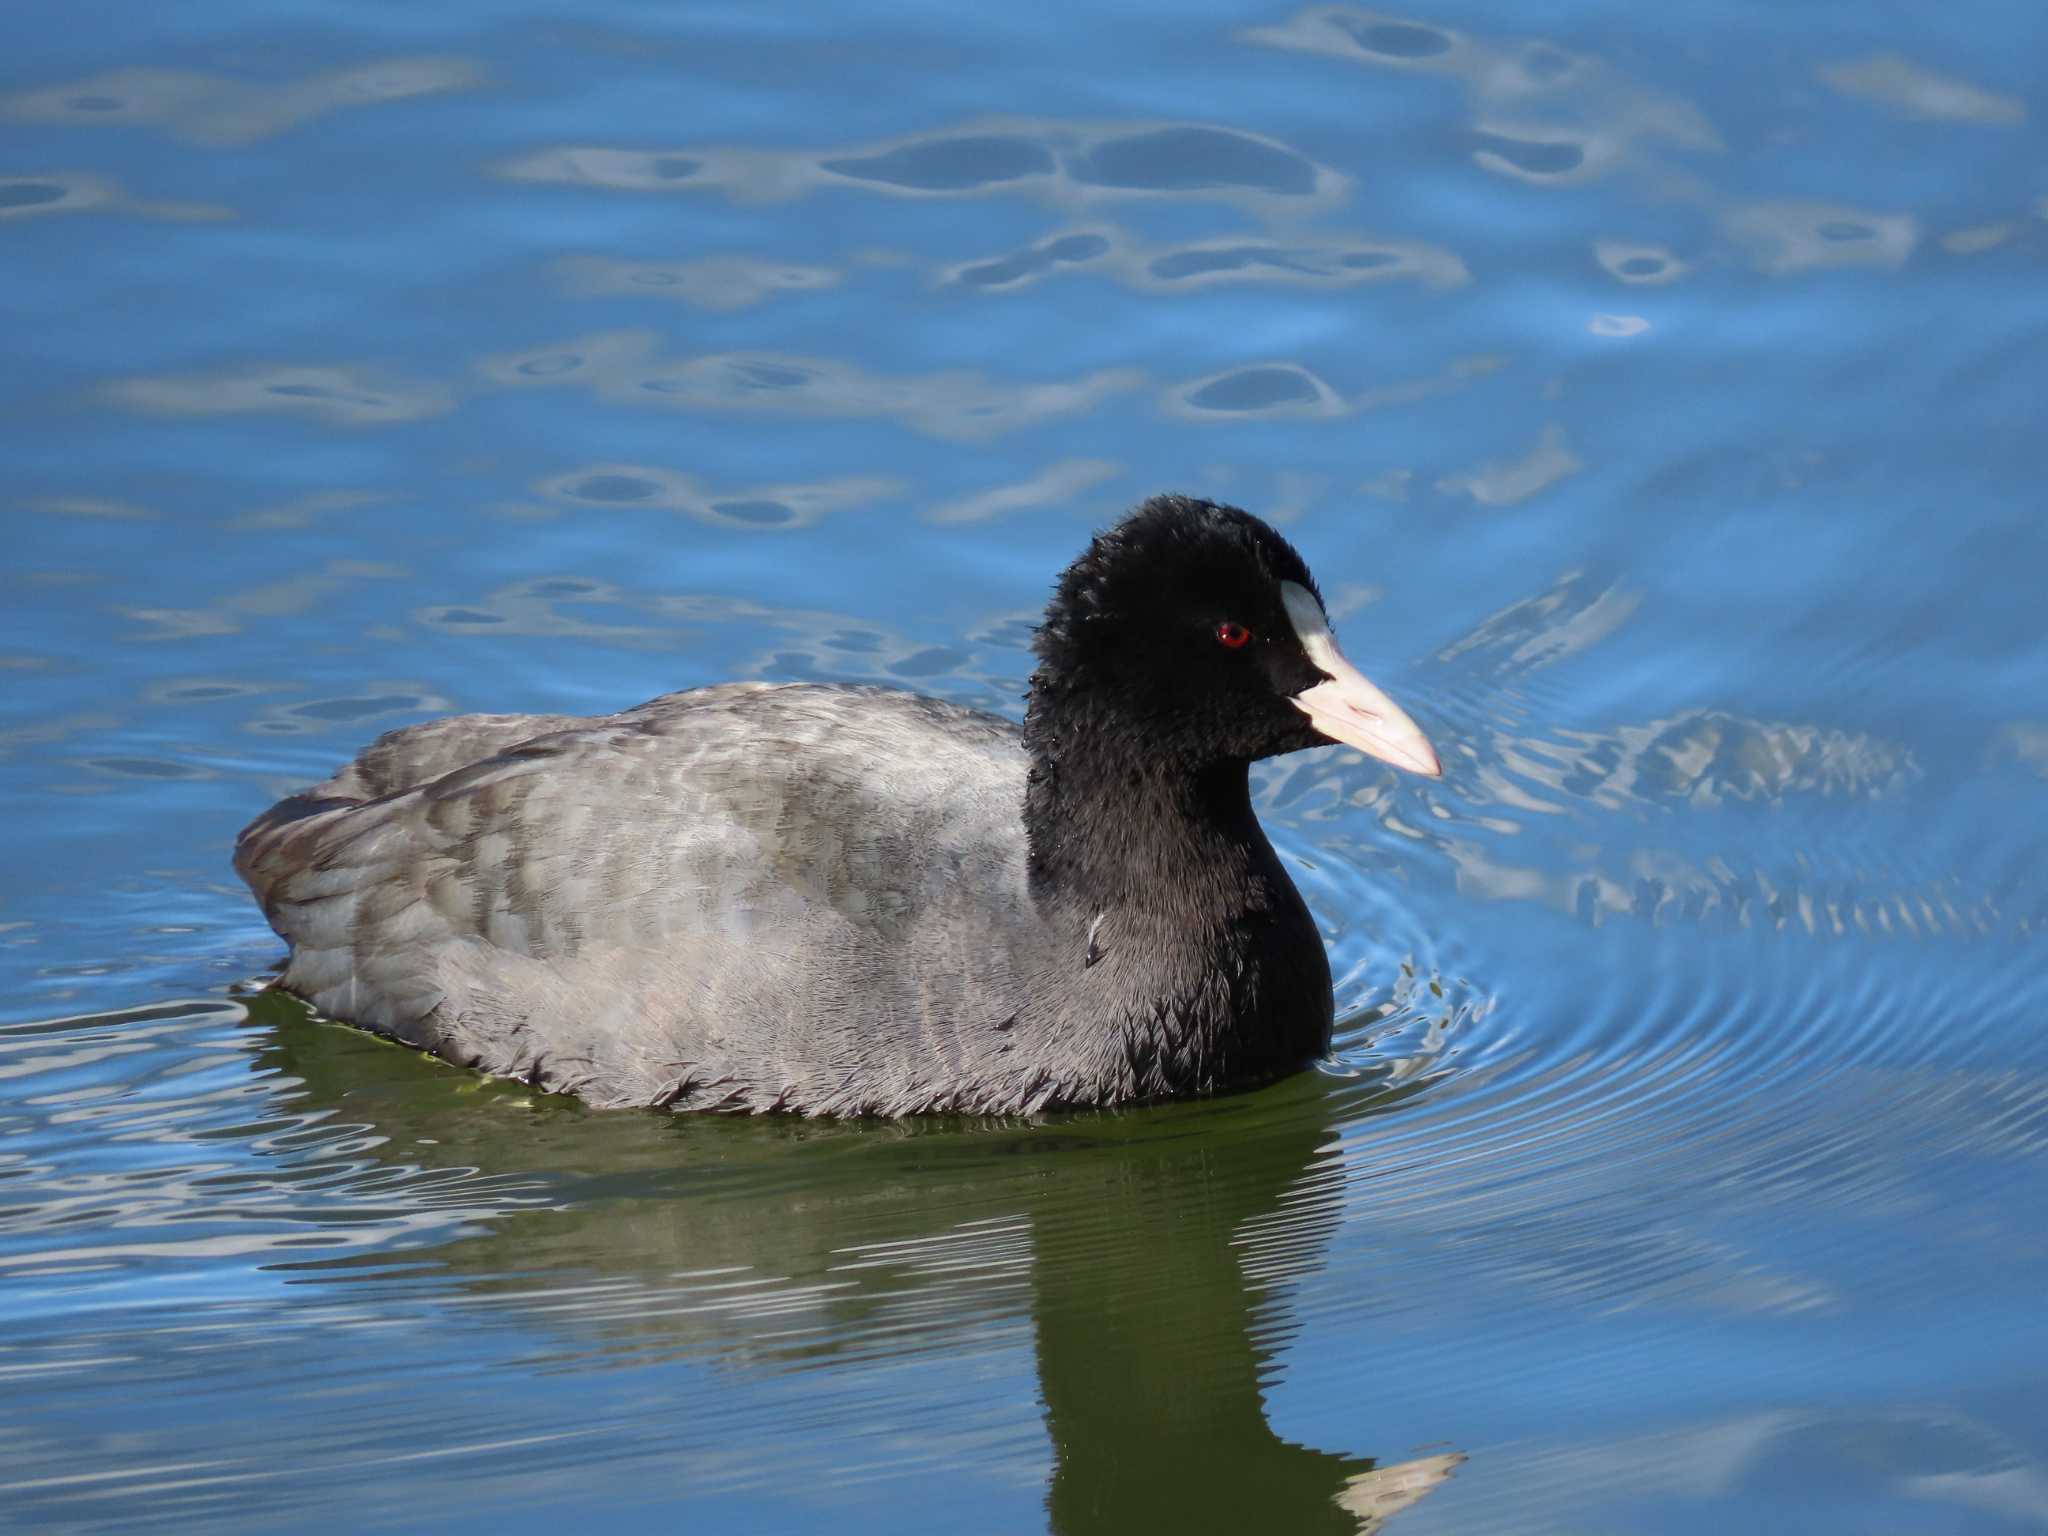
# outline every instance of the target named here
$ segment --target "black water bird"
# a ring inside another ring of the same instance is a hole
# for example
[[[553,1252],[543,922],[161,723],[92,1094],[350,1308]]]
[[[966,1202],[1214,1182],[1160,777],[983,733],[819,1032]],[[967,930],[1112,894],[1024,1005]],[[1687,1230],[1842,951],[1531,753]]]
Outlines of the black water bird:
[[[234,861],[292,953],[279,983],[324,1011],[458,1062],[609,1106],[660,1105],[833,1115],[1026,1112],[1209,1092],[1290,1072],[1326,1049],[1332,1024],[1331,975],[1318,931],[1250,808],[1250,762],[1335,741],[1428,776],[1439,761],[1414,723],[1340,655],[1306,564],[1269,525],[1237,509],[1169,495],[1152,499],[1093,541],[1060,577],[1039,632],[1024,724],[901,691],[859,686],[726,684],[671,694],[609,716],[465,715],[388,732],[333,778],[282,801],[243,830]]]

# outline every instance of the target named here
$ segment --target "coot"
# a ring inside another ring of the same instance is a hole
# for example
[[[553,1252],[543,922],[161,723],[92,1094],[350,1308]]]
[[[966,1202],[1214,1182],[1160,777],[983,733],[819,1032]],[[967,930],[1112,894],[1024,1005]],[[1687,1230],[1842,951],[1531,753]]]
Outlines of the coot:
[[[1293,1071],[1326,1049],[1332,1024],[1331,978],[1318,930],[1251,811],[1249,762],[1337,740],[1423,775],[1440,767],[1415,724],[1340,655],[1305,563],[1270,526],[1240,509],[1169,495],[1152,499],[1092,543],[1060,577],[1039,631],[1024,724],[904,692],[861,686],[735,683],[673,693],[610,716],[464,715],[388,732],[333,778],[280,802],[238,837],[235,864],[292,952],[279,983],[323,1011],[467,1065],[609,1106],[658,1105],[829,1115],[1002,1114],[1204,1093]]]

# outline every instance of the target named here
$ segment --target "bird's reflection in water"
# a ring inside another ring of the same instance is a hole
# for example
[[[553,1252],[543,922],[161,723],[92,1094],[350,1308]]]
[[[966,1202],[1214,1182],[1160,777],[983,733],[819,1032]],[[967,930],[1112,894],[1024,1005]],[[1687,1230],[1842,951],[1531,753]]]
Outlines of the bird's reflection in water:
[[[1267,1423],[1260,1388],[1275,1377],[1274,1350],[1290,1333],[1282,1296],[1261,1293],[1243,1273],[1240,1240],[1247,1223],[1285,1210],[1283,1231],[1263,1230],[1263,1246],[1285,1248],[1293,1272],[1315,1265],[1336,1218],[1334,1181],[1306,1177],[1329,1136],[1326,1114],[1334,1102],[1322,1084],[1278,1089],[1271,1118],[1249,1105],[1191,1117],[1178,1134],[1153,1125],[1104,1122],[1118,1137],[1068,1161],[1054,1199],[1037,1207],[1033,1298],[1039,1380],[1056,1457],[1048,1496],[1053,1528],[1059,1532],[1210,1529],[1353,1532],[1401,1483],[1369,1459],[1334,1454],[1281,1440]]]
[[[487,1084],[346,1027],[315,1021],[294,998],[266,992],[248,999],[252,1020],[272,1032],[264,1064],[300,1081],[311,1104],[384,1137],[372,1177],[393,1190],[390,1162],[413,1156],[424,1171],[463,1167],[538,1183],[546,1201],[533,1210],[497,1215],[428,1254],[471,1300],[564,1339],[585,1365],[675,1357],[740,1360],[764,1370],[944,1346],[944,1332],[1028,1311],[1052,1464],[1047,1495],[1050,1528],[1061,1533],[1179,1530],[1372,1531],[1446,1478],[1463,1458],[1449,1451],[1388,1464],[1284,1441],[1268,1425],[1261,1396],[1289,1328],[1285,1281],[1319,1264],[1342,1186],[1316,1174],[1336,1123],[1395,1108],[1408,1089],[1335,1084],[1311,1074],[1247,1096],[1042,1123],[840,1125],[792,1120],[597,1112]],[[1241,1261],[1243,1228],[1256,1220],[1263,1250],[1285,1254],[1253,1281]]]

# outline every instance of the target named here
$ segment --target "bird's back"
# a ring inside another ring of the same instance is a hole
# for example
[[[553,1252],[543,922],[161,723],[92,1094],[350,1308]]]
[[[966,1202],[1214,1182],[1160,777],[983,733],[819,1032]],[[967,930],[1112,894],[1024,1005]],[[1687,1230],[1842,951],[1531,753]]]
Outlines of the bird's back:
[[[852,687],[728,685],[666,696],[610,717],[462,716],[389,733],[332,779],[279,803],[241,834],[235,863],[293,952],[283,983],[327,1013],[389,1033],[459,1062],[577,1092],[598,1103],[722,1103],[834,1113],[1025,1107],[1033,1087],[1002,1063],[1021,977],[1049,941],[1028,890],[1021,820],[1026,761],[1014,727],[995,717],[896,691]]]

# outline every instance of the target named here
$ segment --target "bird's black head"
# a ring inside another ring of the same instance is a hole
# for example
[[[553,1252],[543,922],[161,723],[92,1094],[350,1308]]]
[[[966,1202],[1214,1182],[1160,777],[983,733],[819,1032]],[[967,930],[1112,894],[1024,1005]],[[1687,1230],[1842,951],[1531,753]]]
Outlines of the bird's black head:
[[[1411,722],[1338,655],[1314,581],[1298,552],[1266,523],[1241,509],[1178,496],[1158,496],[1097,537],[1061,576],[1034,644],[1040,663],[1032,683],[1030,730],[1039,749],[1071,750],[1085,737],[1127,738],[1128,749],[1196,770],[1222,762],[1246,762],[1339,739],[1426,774],[1438,771],[1434,755]]]

